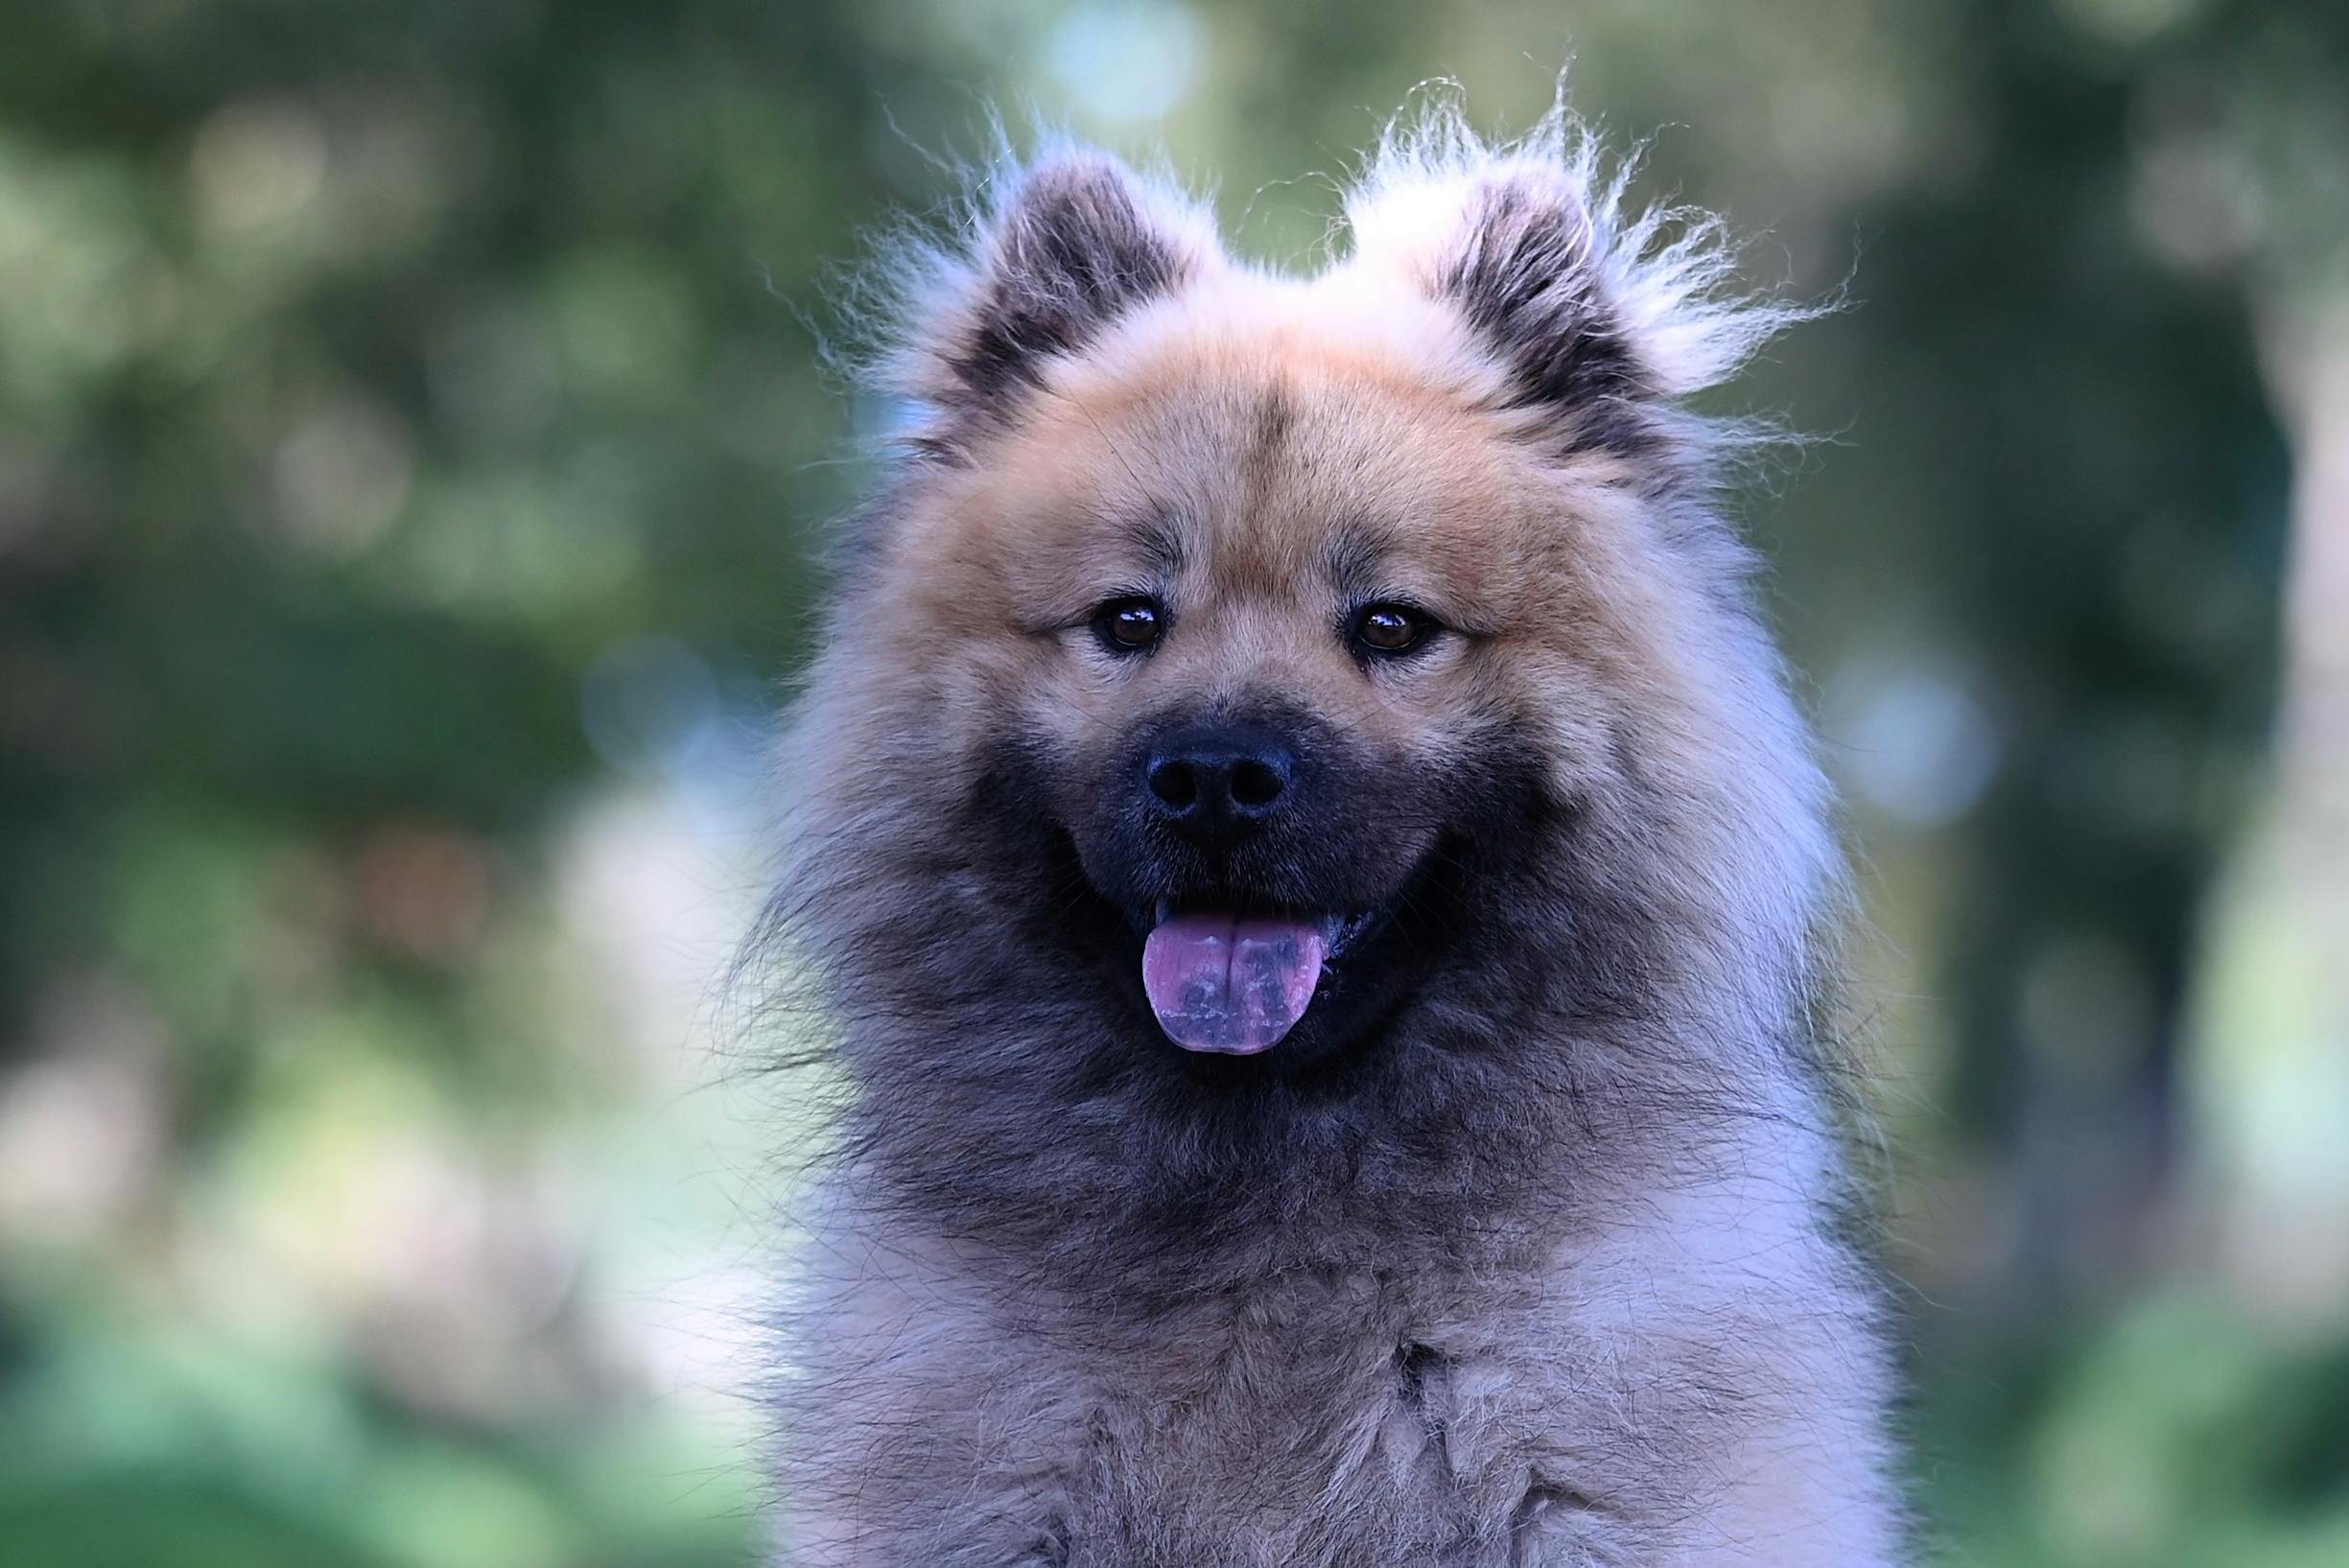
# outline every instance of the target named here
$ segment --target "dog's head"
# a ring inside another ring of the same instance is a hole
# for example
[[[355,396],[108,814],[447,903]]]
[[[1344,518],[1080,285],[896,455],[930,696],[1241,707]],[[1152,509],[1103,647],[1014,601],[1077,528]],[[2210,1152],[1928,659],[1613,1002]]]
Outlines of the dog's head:
[[[1824,868],[1814,779],[1743,591],[1744,554],[1703,510],[1703,441],[1675,400],[1727,371],[1772,322],[1718,304],[1713,252],[1653,245],[1558,142],[1499,156],[1427,145],[1392,149],[1350,205],[1353,253],[1309,282],[1269,276],[1227,260],[1203,215],[1102,156],[1071,153],[1024,170],[978,222],[971,251],[940,260],[897,373],[917,412],[906,468],[857,541],[854,581],[818,685],[836,737],[857,737],[836,791],[869,821],[924,821],[942,834],[924,851],[977,949],[999,951],[1010,931],[1082,958],[1065,972],[1166,1050],[1259,1059],[1249,1070],[1287,1071],[1342,1057],[1440,981],[1449,1006],[1547,981],[1545,965],[1579,960],[1588,1007],[1640,979],[1641,960],[1591,936],[1601,908],[1621,931],[1693,922],[1762,946],[1797,944]]]

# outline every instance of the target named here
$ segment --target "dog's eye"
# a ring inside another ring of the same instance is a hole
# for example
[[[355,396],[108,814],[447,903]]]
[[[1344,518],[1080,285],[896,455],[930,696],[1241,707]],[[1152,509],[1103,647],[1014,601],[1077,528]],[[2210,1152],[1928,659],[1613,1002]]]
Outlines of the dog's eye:
[[[1369,604],[1356,613],[1351,627],[1351,638],[1358,647],[1378,654],[1398,654],[1407,652],[1421,644],[1431,633],[1439,629],[1439,623],[1424,612],[1409,605],[1392,602]]]
[[[1097,636],[1112,652],[1122,654],[1138,652],[1150,647],[1163,634],[1166,620],[1164,608],[1151,597],[1137,596],[1109,600],[1096,609],[1092,622]]]

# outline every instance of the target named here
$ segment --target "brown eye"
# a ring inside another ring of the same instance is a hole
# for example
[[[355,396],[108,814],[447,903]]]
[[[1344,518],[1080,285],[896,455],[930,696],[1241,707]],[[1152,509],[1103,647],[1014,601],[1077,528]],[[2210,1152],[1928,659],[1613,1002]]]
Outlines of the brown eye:
[[[1397,654],[1406,652],[1421,644],[1439,625],[1432,617],[1411,606],[1388,601],[1365,606],[1354,618],[1351,634],[1358,647],[1380,654]]]
[[[1112,652],[1122,654],[1141,651],[1152,645],[1163,634],[1166,619],[1163,607],[1151,597],[1138,596],[1107,601],[1096,610],[1092,622],[1096,635]]]

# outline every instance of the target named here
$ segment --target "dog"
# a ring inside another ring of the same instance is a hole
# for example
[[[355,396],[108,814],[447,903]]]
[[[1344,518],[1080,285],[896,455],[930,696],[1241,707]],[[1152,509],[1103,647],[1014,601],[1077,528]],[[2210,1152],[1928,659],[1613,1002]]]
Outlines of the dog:
[[[906,420],[885,481],[846,529],[836,597],[789,737],[791,849],[760,949],[814,987],[842,1099],[775,1355],[781,1561],[816,1568],[1875,1567],[1903,1560],[1883,1295],[1849,1234],[1845,1070],[1831,1029],[1846,886],[1829,794],[1718,491],[1744,434],[1687,407],[1805,311],[1740,292],[1721,224],[1700,214],[1635,212],[1591,134],[1560,110],[1522,139],[1489,144],[1441,108],[1388,129],[1345,196],[1346,250],[1304,279],[1232,260],[1202,207],[1105,154],[1067,146],[994,171],[949,240],[892,252],[895,339],[877,374]]]

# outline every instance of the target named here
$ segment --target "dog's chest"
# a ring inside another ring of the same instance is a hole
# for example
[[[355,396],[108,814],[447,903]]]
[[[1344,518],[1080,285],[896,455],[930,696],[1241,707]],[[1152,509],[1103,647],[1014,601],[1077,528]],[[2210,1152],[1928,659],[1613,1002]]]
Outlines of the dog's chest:
[[[1472,1561],[1524,1490],[1521,1463],[1514,1477],[1498,1406],[1503,1400],[1489,1363],[1461,1345],[1435,1346],[1432,1326],[1371,1279],[1285,1279],[1177,1316],[1142,1342],[1106,1347],[1063,1409],[1079,1460],[1068,1473],[1051,1530],[1068,1568],[1148,1563],[1229,1566]]]

